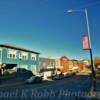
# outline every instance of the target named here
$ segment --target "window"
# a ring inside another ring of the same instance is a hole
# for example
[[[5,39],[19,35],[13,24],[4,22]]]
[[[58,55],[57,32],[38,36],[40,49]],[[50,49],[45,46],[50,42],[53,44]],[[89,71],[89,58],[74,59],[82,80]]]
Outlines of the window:
[[[17,51],[16,50],[8,49],[8,58],[15,59],[16,59],[16,55]]]
[[[36,54],[31,54],[31,60],[36,60]]]
[[[12,58],[12,54],[9,54],[9,57]]]
[[[35,60],[35,57],[32,57],[32,60]]]
[[[19,57],[24,60],[28,60],[28,53],[26,52],[21,52],[20,56]]]
[[[56,66],[58,66],[58,61],[56,61]]]
[[[23,54],[22,59],[27,60],[27,57],[24,55]]]
[[[8,58],[16,59],[16,55],[14,54],[8,54]]]
[[[16,58],[16,56],[17,55],[13,54],[13,58]]]

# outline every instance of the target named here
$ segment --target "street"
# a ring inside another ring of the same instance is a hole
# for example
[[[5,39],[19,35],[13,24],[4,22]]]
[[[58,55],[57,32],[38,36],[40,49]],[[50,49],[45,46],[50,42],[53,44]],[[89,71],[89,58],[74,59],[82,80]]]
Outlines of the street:
[[[6,99],[13,100],[11,99],[16,100],[20,99],[23,100],[87,100],[85,99],[92,100],[90,99],[95,100],[93,96],[91,97],[89,93],[91,86],[91,78],[90,76],[82,75],[84,76],[80,75],[75,75],[77,76],[72,76],[71,78],[67,78],[60,80],[49,81],[38,84],[29,84],[31,85],[23,84],[12,87],[1,88],[0,91],[0,99],[4,100],[2,99],[8,100]],[[99,99],[98,97],[96,100]]]

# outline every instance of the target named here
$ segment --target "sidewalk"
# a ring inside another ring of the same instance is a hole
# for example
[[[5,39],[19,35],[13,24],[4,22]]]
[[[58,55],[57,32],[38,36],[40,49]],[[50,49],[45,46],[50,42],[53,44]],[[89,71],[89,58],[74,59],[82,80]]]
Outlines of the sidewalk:
[[[96,100],[100,100],[100,77],[97,78],[96,87]]]
[[[100,76],[98,79],[97,77],[96,87],[96,91],[99,92],[100,92]]]

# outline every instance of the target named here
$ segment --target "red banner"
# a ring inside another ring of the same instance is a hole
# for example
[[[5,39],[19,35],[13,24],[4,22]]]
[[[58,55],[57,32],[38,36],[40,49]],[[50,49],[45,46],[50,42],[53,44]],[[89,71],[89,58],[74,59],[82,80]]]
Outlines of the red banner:
[[[89,48],[90,50],[89,39],[88,35],[84,35],[82,38],[83,44],[83,50],[89,50]]]

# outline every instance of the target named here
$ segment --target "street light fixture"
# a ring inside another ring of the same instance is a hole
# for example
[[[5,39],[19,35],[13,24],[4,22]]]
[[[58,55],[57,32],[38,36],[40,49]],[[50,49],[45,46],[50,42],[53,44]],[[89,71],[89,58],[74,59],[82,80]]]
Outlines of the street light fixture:
[[[74,11],[73,10],[71,9],[66,12],[70,13]]]
[[[70,9],[66,11],[69,13],[78,12],[84,12],[84,10],[79,9],[81,10],[74,9]]]
[[[90,30],[88,17],[88,13],[86,8],[82,10],[72,10],[74,9],[67,10],[68,13],[79,12],[84,12],[85,13],[86,21],[87,29],[88,33],[89,45],[89,49],[91,62],[92,72],[92,87],[91,92],[95,92],[96,88],[96,81],[95,70],[93,60],[92,50],[91,45],[91,41]]]
[[[91,44],[90,31],[89,23],[87,10],[86,8],[83,10],[77,10],[71,9],[66,11],[69,13],[78,12],[84,12],[85,14],[87,26],[88,35],[89,39],[89,44],[91,49]]]

